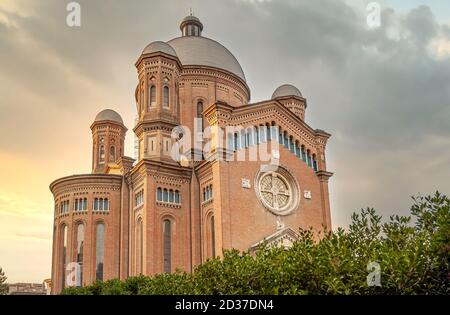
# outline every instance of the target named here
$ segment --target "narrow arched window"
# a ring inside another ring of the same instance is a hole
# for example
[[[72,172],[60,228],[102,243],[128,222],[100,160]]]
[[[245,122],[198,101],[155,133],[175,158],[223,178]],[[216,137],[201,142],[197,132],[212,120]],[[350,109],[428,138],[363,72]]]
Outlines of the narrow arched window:
[[[214,198],[213,197],[213,192],[212,185],[209,186],[210,192],[210,199]]]
[[[234,148],[235,152],[237,150],[239,150],[239,136],[237,132],[235,133],[234,134]]]
[[[197,112],[198,124],[199,130],[203,131],[204,129],[203,112],[203,102],[199,101],[197,104]]]
[[[227,133],[227,150],[234,150],[234,135],[231,133]]]
[[[180,193],[177,189],[175,192],[175,202],[176,204],[180,204]]]
[[[207,199],[206,194],[206,189],[203,189],[203,201],[206,201],[206,197]]]
[[[174,192],[171,188],[171,190],[169,190],[169,202],[172,203],[174,202]]]
[[[214,216],[211,217],[210,225],[210,229],[211,247],[211,254],[213,258],[216,256],[215,253],[215,228],[214,224],[215,224],[214,220]]]
[[[313,167],[314,171],[318,171],[318,166],[316,158],[316,156],[314,153],[312,157],[313,163]]]
[[[96,257],[95,264],[96,280],[102,281],[103,279],[104,263],[104,234],[105,228],[103,223],[98,223],[96,226],[96,249],[95,247]]]
[[[284,131],[284,135],[283,140],[284,146],[285,148],[289,148],[288,134],[287,131]]]
[[[93,210],[98,210],[99,208],[99,202],[98,198],[95,198],[94,201]]]
[[[290,151],[291,153],[295,153],[295,150],[293,138],[291,135],[289,139]]]
[[[68,228],[65,224],[62,229],[61,240],[61,254],[62,252],[61,259],[62,259],[61,263],[62,271],[61,269],[61,274],[62,288],[65,288],[66,282],[66,274],[67,256],[68,258],[67,251],[67,245],[68,239],[67,241],[68,235]]]
[[[103,208],[105,211],[109,211],[109,201],[106,197],[104,200],[104,204]]]
[[[87,210],[87,198],[84,198],[83,201],[83,210]]]
[[[105,161],[105,150],[104,145],[100,145],[99,150],[99,162],[102,163]]]
[[[307,163],[309,167],[312,167],[312,161],[311,157],[310,150],[307,150]]]
[[[136,263],[137,264],[136,269],[138,274],[142,274],[143,272],[143,226],[142,221],[140,218],[139,220],[136,227],[136,251],[137,253],[136,258],[137,256]]]
[[[266,127],[267,141],[271,141],[272,136],[271,127],[269,123],[268,124],[267,122]]]
[[[266,142],[266,130],[267,130],[264,125],[260,125],[259,127],[260,141],[262,143]]]
[[[163,106],[165,107],[169,107],[169,103],[170,95],[169,87],[165,86],[164,85],[163,92]]]
[[[103,198],[100,198],[99,201],[99,209],[100,211],[104,210],[104,207]]]
[[[159,186],[157,189],[157,201],[162,201],[163,199],[162,194],[162,190]]]
[[[76,250],[75,259],[79,266],[79,278],[78,276],[77,281],[76,285],[78,286],[82,286],[83,280],[83,260],[84,240],[84,227],[83,223],[79,223],[77,226],[76,243]]]
[[[249,147],[253,145],[253,133],[252,129],[254,128],[249,127],[251,128],[247,128],[247,138],[246,140],[247,144]]]
[[[283,144],[283,134],[281,128],[279,129],[279,133],[278,140],[279,144]]]
[[[306,164],[307,160],[307,159],[305,147],[303,144],[301,147],[302,159]]]
[[[110,149],[110,162],[116,162],[116,150],[115,146],[111,146]]]
[[[301,154],[299,145],[298,141],[296,141],[295,146],[295,150],[296,156],[297,158],[301,158]]]
[[[255,132],[254,135],[255,133],[254,140],[255,144],[259,144],[260,140],[259,130],[257,126],[254,127]]]
[[[171,271],[171,246],[171,224],[170,220],[167,219],[163,221],[163,247],[164,267],[164,272],[166,272],[170,273]]]
[[[163,191],[163,200],[164,202],[168,202],[168,191],[169,190],[165,189]]]
[[[153,84],[149,89],[149,106],[152,107],[156,106],[156,88]]]

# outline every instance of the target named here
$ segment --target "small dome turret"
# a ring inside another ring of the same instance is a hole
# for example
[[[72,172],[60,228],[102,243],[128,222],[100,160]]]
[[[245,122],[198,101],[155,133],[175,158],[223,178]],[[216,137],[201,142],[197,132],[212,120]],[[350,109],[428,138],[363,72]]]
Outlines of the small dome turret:
[[[292,96],[303,97],[302,94],[299,89],[294,86],[289,84],[284,84],[286,85],[282,85],[275,90],[271,98],[273,100],[277,98],[288,96]]]

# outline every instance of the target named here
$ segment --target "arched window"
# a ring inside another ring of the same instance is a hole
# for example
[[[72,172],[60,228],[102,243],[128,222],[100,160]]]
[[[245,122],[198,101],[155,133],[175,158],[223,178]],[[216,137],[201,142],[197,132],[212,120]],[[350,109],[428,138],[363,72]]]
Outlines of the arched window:
[[[245,131],[243,128],[241,131],[241,144],[243,148],[249,147],[248,146],[248,142],[247,144]]]
[[[162,201],[163,199],[162,194],[162,190],[159,186],[157,189],[157,201]]]
[[[281,128],[279,128],[279,133],[278,140],[279,144],[283,144],[283,134]]]
[[[104,210],[104,207],[103,198],[100,198],[99,201],[99,210],[102,211]]]
[[[262,126],[259,126],[260,142],[262,143],[266,142],[266,131],[267,129],[263,126],[265,125],[261,125]]]
[[[100,280],[101,281],[103,280],[104,258],[104,234],[105,228],[103,223],[98,223],[96,226],[96,260],[95,264],[96,280]]]
[[[267,122],[266,127],[267,141],[271,141],[272,136],[271,127],[269,123],[268,124]]]
[[[203,131],[204,130],[203,113],[203,102],[199,101],[197,104],[197,112],[198,124],[199,130]]]
[[[99,162],[102,163],[105,161],[105,150],[104,145],[100,145],[99,150]]]
[[[307,150],[307,163],[309,167],[312,167],[312,161],[310,153],[310,150]]]
[[[246,140],[247,144],[249,147],[253,145],[253,128],[251,127],[249,128],[247,128],[247,138]]]
[[[77,282],[77,286],[82,286],[83,280],[83,258],[84,238],[84,227],[83,223],[79,223],[77,226],[76,247],[76,252],[75,259],[79,266],[79,277]]]
[[[169,190],[169,202],[172,203],[174,202],[174,192],[171,188],[171,190]]]
[[[156,106],[156,88],[153,84],[149,89],[149,106],[152,107]]]
[[[284,146],[285,148],[289,148],[288,134],[287,131],[284,131],[284,135],[283,140]]]
[[[168,202],[168,191],[169,190],[165,189],[163,191],[163,200],[164,202]]]
[[[108,211],[109,211],[109,201],[106,197],[104,200],[104,203],[103,210]]]
[[[231,133],[227,133],[227,149],[230,150],[234,150],[234,135]]]
[[[165,86],[164,85],[163,92],[163,106],[165,107],[169,107],[169,103],[170,95],[169,87]]]
[[[93,210],[98,210],[99,208],[99,202],[98,198],[95,198],[94,201]]]
[[[295,146],[295,150],[296,156],[297,158],[301,158],[301,153],[298,141],[296,141]]]
[[[140,218],[139,220],[136,227],[136,251],[137,253],[136,258],[137,256],[136,262],[137,266],[136,267],[137,274],[142,274],[143,272],[143,226],[142,221]]]
[[[203,201],[206,201],[207,199],[206,194],[206,190],[204,187],[203,192]]]
[[[234,150],[236,150],[234,151],[239,150],[239,136],[237,132],[235,133],[234,134],[234,140],[233,145],[234,143]]]
[[[66,274],[65,269],[66,271],[67,257],[67,245],[68,239],[67,241],[68,235],[68,227],[64,224],[62,228],[61,241],[61,253],[62,251],[61,259],[62,259],[61,263],[62,271],[61,269],[61,274],[62,288],[65,288],[66,280]]]
[[[79,210],[78,203],[78,199],[75,199],[74,208],[75,211],[78,211]]]
[[[314,171],[318,171],[318,166],[316,158],[316,156],[314,153],[312,157],[313,161],[313,167]]]
[[[295,150],[293,138],[294,137],[290,136],[289,141],[290,147],[290,151],[291,153],[295,153]]]
[[[211,254],[213,258],[216,256],[215,253],[215,231],[214,220],[214,216],[211,216],[210,225],[210,232],[211,250]]]
[[[110,162],[116,162],[116,150],[115,146],[111,146],[110,149]]]
[[[307,159],[305,147],[303,144],[301,147],[302,159],[306,164],[307,160]]]
[[[260,140],[259,130],[257,126],[254,127],[255,133],[254,140],[255,144],[259,144]]]
[[[167,219],[163,221],[163,248],[164,268],[164,272],[166,272],[170,273],[171,271],[171,224],[170,220]]]
[[[180,193],[177,189],[175,192],[175,202],[176,204],[180,204]]]
[[[210,199],[214,198],[213,197],[213,192],[212,185],[209,186],[210,192]]]

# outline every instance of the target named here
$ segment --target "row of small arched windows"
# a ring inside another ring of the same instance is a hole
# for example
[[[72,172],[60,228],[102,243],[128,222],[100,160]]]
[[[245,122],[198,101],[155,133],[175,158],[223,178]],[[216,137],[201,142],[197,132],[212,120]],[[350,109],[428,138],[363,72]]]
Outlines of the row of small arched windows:
[[[104,145],[100,145],[99,148],[99,161],[100,163],[104,163],[105,161],[105,147]],[[108,162],[115,162],[116,160],[116,150],[115,146],[110,146],[110,161]]]
[[[179,204],[181,203],[180,192],[177,190],[175,190],[163,188],[158,187],[157,190],[156,194],[156,198],[158,202],[166,202],[170,203]]]
[[[227,143],[228,149],[235,151],[272,140],[273,139],[277,141],[281,145],[282,145],[298,158],[304,161],[310,167],[314,169],[314,171],[318,171],[318,165],[316,155],[311,153],[309,149],[306,149],[304,145],[299,145],[299,141],[293,139],[293,136],[289,136],[287,131],[282,131],[273,121],[272,124],[261,125],[261,126],[248,127],[240,132],[236,132],[233,134],[227,134]]]
[[[149,106],[152,107],[156,106],[156,87],[155,85],[151,85],[149,88]],[[170,106],[170,89],[168,86],[164,86],[163,89],[163,106],[167,108]]]
[[[109,199],[107,198],[95,198],[92,202],[92,209],[96,211],[109,211],[110,205]],[[88,203],[87,198],[76,198],[74,201],[74,205],[73,207],[74,211],[84,211],[88,210]],[[69,213],[70,209],[70,204],[69,200],[65,200],[60,203],[60,214]]]

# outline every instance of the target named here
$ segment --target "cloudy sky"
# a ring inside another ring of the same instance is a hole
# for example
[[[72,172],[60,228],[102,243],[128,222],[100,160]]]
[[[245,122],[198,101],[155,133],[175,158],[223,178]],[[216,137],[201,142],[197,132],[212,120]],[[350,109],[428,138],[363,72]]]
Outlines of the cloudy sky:
[[[81,28],[71,28],[66,25],[66,0],[0,0],[0,186],[0,265],[7,273],[10,282],[40,282],[50,274],[53,203],[48,184],[60,176],[91,171],[91,136],[89,127],[96,113],[106,107],[120,112],[131,131],[135,111],[133,93],[137,81],[134,63],[145,45],[154,40],[168,40],[179,35],[179,22],[192,8],[205,26],[203,35],[218,40],[233,52],[243,66],[252,94],[252,101],[268,99],[276,87],[284,83],[295,84],[309,101],[305,120],[314,128],[321,128],[331,133],[327,156],[329,170],[336,173],[330,182],[333,227],[347,226],[351,212],[367,206],[374,207],[384,215],[408,213],[412,195],[428,194],[436,190],[450,193],[450,4],[443,0],[378,1],[382,10],[380,28],[370,28],[367,23],[366,1],[304,0],[225,0],[219,1],[81,0]],[[127,154],[133,156],[133,134],[128,131]]]

